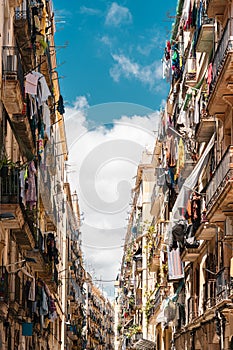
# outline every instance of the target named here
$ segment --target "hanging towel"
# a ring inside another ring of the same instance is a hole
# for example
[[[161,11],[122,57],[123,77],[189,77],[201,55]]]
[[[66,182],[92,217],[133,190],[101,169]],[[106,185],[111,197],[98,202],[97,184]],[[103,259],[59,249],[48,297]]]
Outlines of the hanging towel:
[[[28,300],[33,301],[35,301],[35,290],[36,288],[35,283],[35,279],[36,278],[32,277],[32,281],[30,287],[28,296]]]
[[[180,251],[178,247],[177,249],[173,249],[170,251],[168,251],[168,271],[169,279],[172,280],[180,279],[184,278],[184,273],[183,264],[180,257]]]
[[[47,315],[49,310],[48,309],[47,295],[44,289],[44,287],[42,287],[42,297],[40,309],[40,315]]]

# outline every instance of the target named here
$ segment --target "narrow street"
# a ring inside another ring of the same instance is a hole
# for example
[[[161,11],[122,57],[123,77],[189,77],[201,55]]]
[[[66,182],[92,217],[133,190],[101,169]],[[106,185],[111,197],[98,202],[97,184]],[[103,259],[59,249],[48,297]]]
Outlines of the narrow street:
[[[233,350],[233,114],[232,70],[233,52],[233,0],[169,0],[165,3],[137,0],[102,1],[92,0],[65,3],[57,0],[0,0],[0,268],[0,350]]]

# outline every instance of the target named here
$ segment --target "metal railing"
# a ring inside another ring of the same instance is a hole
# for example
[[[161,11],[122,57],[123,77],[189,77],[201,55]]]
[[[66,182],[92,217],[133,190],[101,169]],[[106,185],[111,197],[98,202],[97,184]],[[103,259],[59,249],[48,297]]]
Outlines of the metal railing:
[[[9,297],[8,280],[8,273],[5,266],[0,266],[0,302],[3,302],[8,303]]]
[[[203,305],[203,309],[205,310],[214,306],[216,302],[216,280],[210,280],[203,285],[204,292]]]
[[[30,8],[29,0],[26,0],[26,5],[25,7],[23,3],[20,7],[18,7],[16,8],[14,16],[14,20],[17,25],[17,22],[19,22],[21,26],[22,25],[22,21],[26,21],[27,20],[28,27],[29,31],[29,33],[31,33],[32,23],[31,6]]]
[[[229,18],[227,23],[225,27],[221,38],[218,44],[217,50],[215,52],[212,64],[212,81],[210,85],[210,93],[212,92],[216,84],[218,76],[223,66],[223,64],[226,58],[228,51],[232,50],[233,46],[233,38],[231,37],[233,30],[233,18]]]
[[[218,272],[216,278],[216,301],[217,303],[221,302],[221,301],[229,298],[230,292],[230,277],[229,268],[227,268],[225,267]]]
[[[20,193],[19,173],[18,169],[10,169],[7,167],[2,167],[0,171],[0,187],[1,191],[0,196],[0,203],[3,204],[15,204],[19,203]],[[5,172],[3,175],[3,171]]]
[[[5,80],[18,80],[20,84],[21,92],[22,96],[24,96],[24,76],[19,51],[17,47],[9,46],[3,46],[2,60],[3,78]]]
[[[162,301],[161,288],[162,287],[159,287],[155,294],[154,299],[154,305],[153,307],[155,311],[160,305]]]
[[[215,201],[218,196],[224,188],[225,187],[227,182],[231,181],[233,173],[233,168],[229,167],[232,161],[233,153],[233,146],[229,146],[229,147],[223,156],[222,159],[218,165],[212,177],[209,182],[208,186],[206,190],[206,206],[208,211],[212,205]]]
[[[199,316],[198,309],[198,297],[190,297],[188,300],[188,310],[187,317],[188,323],[191,323],[193,320],[194,319],[198,317]]]

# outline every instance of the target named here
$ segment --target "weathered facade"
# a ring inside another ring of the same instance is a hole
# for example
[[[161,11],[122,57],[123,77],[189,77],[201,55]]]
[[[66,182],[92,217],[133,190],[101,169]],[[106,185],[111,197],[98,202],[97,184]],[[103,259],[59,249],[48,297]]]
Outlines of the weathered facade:
[[[73,315],[67,295],[73,282],[75,290],[80,290],[77,300],[77,309],[84,294],[82,289],[83,279],[77,275],[84,273],[81,253],[74,258],[76,244],[79,252],[79,226],[78,211],[73,207],[69,187],[65,179],[65,162],[67,158],[67,150],[63,116],[64,110],[63,101],[60,92],[56,67],[56,54],[54,40],[54,15],[51,1],[1,1],[0,2],[0,210],[0,349],[74,349],[75,339],[68,339],[67,321],[69,313],[71,323],[75,325],[76,317],[82,315],[81,310]],[[76,263],[76,277],[70,276],[69,268]],[[80,340],[78,349],[84,348]]]
[[[114,349],[114,310],[112,305],[103,294],[100,289],[95,286],[90,275],[87,273],[85,285],[86,295],[86,349],[89,350],[109,350]]]
[[[144,238],[147,242],[142,251],[137,250],[141,232],[133,228],[133,221],[130,217],[135,216],[135,208],[130,216],[121,274],[119,278],[119,291],[120,309],[129,309],[129,319],[119,319],[119,349],[126,345],[126,348],[145,349],[149,348],[166,349],[233,349],[232,308],[233,249],[232,220],[232,137],[233,133],[232,114],[232,91],[231,87],[232,69],[232,17],[233,5],[232,1],[211,0],[207,1],[179,0],[177,6],[177,13],[170,40],[166,44],[163,60],[164,76],[170,85],[170,89],[165,108],[161,113],[161,119],[151,164],[155,171],[155,183],[151,196],[151,220],[144,229]],[[131,277],[136,284],[140,270],[137,266],[141,254],[142,260],[142,285],[146,287],[147,303],[140,306],[142,321],[145,311],[147,315],[147,332],[142,325],[143,338],[139,341],[133,340],[128,331],[143,324],[137,317],[137,296],[132,293],[135,288],[132,283],[132,292],[123,289]],[[129,265],[126,261],[127,250],[132,247]],[[143,254],[147,255],[147,264],[143,263]],[[154,341],[149,346],[146,341]]]

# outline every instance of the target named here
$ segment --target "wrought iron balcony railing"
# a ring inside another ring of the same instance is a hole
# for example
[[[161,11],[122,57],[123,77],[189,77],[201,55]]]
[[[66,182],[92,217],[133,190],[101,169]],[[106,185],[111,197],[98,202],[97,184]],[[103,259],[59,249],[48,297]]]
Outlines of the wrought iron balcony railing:
[[[210,87],[210,93],[212,92],[216,84],[217,80],[218,77],[224,64],[224,62],[227,56],[228,51],[232,50],[233,48],[233,40],[232,36],[233,32],[233,18],[230,18],[227,23],[224,30],[221,38],[218,44],[217,49],[215,52],[212,64],[212,81]]]
[[[6,80],[18,80],[20,84],[22,96],[24,95],[24,78],[23,69],[22,67],[20,55],[17,47],[9,46],[3,46],[3,54],[2,58],[3,68],[3,79]]]
[[[206,202],[207,210],[209,210],[216,200],[217,198],[224,189],[224,188],[229,181],[231,181],[233,174],[233,167],[230,165],[233,164],[232,160],[233,154],[233,146],[229,146],[229,147],[223,156],[221,161],[218,165],[212,177],[209,182],[208,186],[206,190]]]
[[[9,297],[8,280],[8,273],[5,266],[0,266],[0,303],[3,302],[8,303]]]
[[[1,191],[0,196],[0,203],[3,204],[18,204],[20,201],[20,189],[19,176],[19,172],[17,168],[9,169],[6,165],[4,168],[4,165],[1,169],[0,174],[0,187]]]
[[[224,300],[225,300],[229,299],[231,287],[230,284],[230,277],[229,268],[227,268],[225,267],[218,272],[216,278],[216,302],[218,303]]]

